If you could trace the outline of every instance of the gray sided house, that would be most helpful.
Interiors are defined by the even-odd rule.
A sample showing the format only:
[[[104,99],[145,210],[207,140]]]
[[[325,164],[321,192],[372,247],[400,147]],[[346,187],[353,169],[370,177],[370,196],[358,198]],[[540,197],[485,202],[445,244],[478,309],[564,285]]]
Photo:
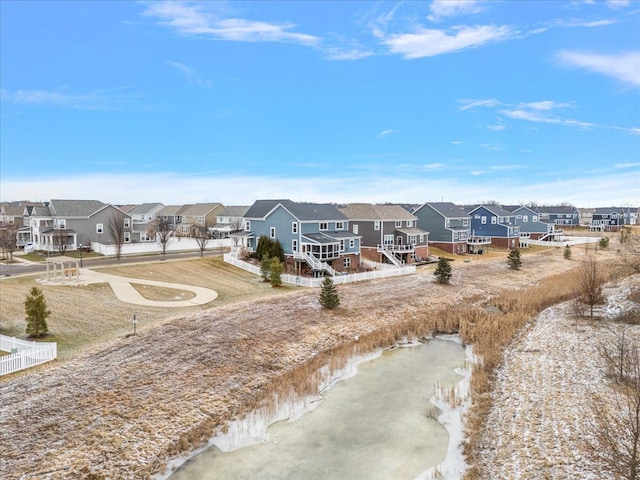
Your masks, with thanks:
[[[422,229],[429,231],[429,244],[440,249],[453,254],[464,254],[468,252],[468,243],[471,239],[471,218],[462,207],[456,205],[450,202],[428,202],[416,208],[413,213],[417,218],[417,226]]]
[[[469,213],[471,217],[471,224],[472,238],[490,238],[492,245],[511,249],[520,247],[520,228],[515,222],[515,215],[502,207],[498,205],[481,205],[472,209]]]
[[[595,208],[590,226],[590,231],[619,231],[626,223],[626,213],[623,208],[615,207],[602,207],[600,208]]]
[[[182,213],[188,209],[193,205],[188,204],[184,205],[169,205],[165,206],[156,213],[156,221],[167,222],[171,229],[175,231],[178,227],[178,226],[182,221]]]
[[[535,208],[539,215],[541,221],[561,226],[569,227],[578,226],[580,223],[580,214],[577,208],[569,205],[563,205],[559,206],[540,206]]]
[[[357,272],[360,265],[360,236],[349,232],[348,219],[334,206],[329,204],[297,203],[290,200],[257,200],[245,213],[243,231],[231,235],[242,239],[244,247],[251,251],[255,251],[259,237],[264,236],[280,243],[284,252],[287,269],[299,274],[309,273],[315,276],[321,276],[327,273],[334,275],[338,272]]]
[[[181,211],[181,216],[176,233],[179,236],[192,236],[195,229],[207,229],[215,225],[217,216],[224,210],[224,206],[219,203],[196,203]]]
[[[243,218],[249,208],[248,206],[227,206],[217,215],[215,224],[210,228],[213,238],[229,238],[230,234],[241,230],[243,225]]]
[[[540,240],[547,240],[552,241],[556,240],[558,236],[562,234],[562,230],[556,230],[556,225],[546,222],[540,220],[538,212],[531,208],[520,205],[518,206],[503,206],[504,209],[510,211],[515,217],[515,225],[520,227],[521,246],[528,246],[527,239]]]
[[[157,214],[165,207],[162,203],[143,203],[128,210],[128,212],[132,218],[132,242],[152,242],[155,240],[153,232]]]
[[[48,206],[34,207],[28,212],[28,218],[31,240],[35,245],[36,250],[54,251],[75,250],[80,246],[88,246],[93,242],[108,244],[115,243],[110,232],[110,225],[121,228],[123,233],[124,243],[131,243],[131,217],[117,207],[95,200],[64,200],[54,199],[49,202]]]
[[[415,263],[427,259],[429,255],[428,247],[429,237],[429,232],[419,228],[416,224],[418,218],[399,205],[377,205],[365,203],[352,203],[337,209],[349,219],[349,228],[353,234],[361,236],[361,253],[363,258],[380,263],[391,263],[397,266]]]

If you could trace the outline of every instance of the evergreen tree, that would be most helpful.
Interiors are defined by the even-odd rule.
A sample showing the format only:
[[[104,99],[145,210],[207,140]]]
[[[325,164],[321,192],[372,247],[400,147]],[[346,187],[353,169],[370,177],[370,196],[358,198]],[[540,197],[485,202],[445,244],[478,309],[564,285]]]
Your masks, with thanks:
[[[282,281],[281,276],[284,270],[284,266],[277,257],[272,257],[270,260],[270,278],[272,287],[277,287],[282,285]]]
[[[265,282],[270,280],[271,273],[271,268],[272,258],[267,255],[265,255],[261,261],[260,272],[262,277]]]
[[[285,261],[284,256],[284,251],[281,244],[278,239],[276,239],[271,241],[270,250],[269,248],[270,256],[273,257],[278,258],[280,262],[284,262]]]
[[[438,283],[448,283],[452,275],[452,269],[449,260],[444,257],[440,257],[437,265],[434,271],[434,275],[435,275]]]
[[[48,308],[42,290],[35,286],[31,288],[31,289],[25,300],[26,324],[26,333],[31,337],[38,337],[46,335],[48,332],[48,327],[46,321],[47,317],[50,316],[51,312]]]
[[[256,258],[261,262],[265,256],[269,256],[269,252],[271,247],[271,243],[270,239],[266,236],[263,235],[259,237],[255,252]]]
[[[340,302],[336,286],[335,285],[330,277],[325,277],[322,283],[320,295],[319,300],[322,307],[329,309],[333,309],[339,306]]]
[[[609,238],[607,237],[602,237],[599,242],[599,246],[604,249],[604,248],[608,248],[609,244]]]
[[[515,249],[510,251],[507,262],[510,268],[516,270],[520,269],[520,268],[522,264],[520,256],[520,252],[517,248]]]
[[[563,252],[563,257],[568,260],[570,260],[572,255],[572,252],[570,247],[567,243]]]

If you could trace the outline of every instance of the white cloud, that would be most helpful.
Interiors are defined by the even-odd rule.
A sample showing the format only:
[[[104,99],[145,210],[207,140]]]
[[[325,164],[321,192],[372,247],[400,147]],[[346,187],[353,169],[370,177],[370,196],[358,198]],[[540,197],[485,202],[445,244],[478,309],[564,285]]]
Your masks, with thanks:
[[[546,123],[560,123],[560,120],[556,118],[541,114],[536,111],[521,109],[504,109],[499,112],[508,117],[519,120],[524,120],[533,122]]]
[[[592,28],[611,25],[619,23],[617,21],[612,19],[592,20],[585,20],[577,18],[571,18],[567,19],[561,19],[554,21],[555,25],[562,27],[571,27]]]
[[[627,168],[631,168],[640,167],[640,162],[636,163],[618,163],[614,164],[613,168],[618,169]]]
[[[506,129],[506,127],[504,125],[500,124],[494,124],[496,125],[491,125],[487,126],[487,128],[493,131],[501,131]]]
[[[630,0],[607,0],[607,5],[612,9],[617,10],[625,8],[630,5]]]
[[[456,102],[463,105],[456,111],[462,111],[467,110],[478,107],[495,107],[501,105],[500,101],[493,99],[485,99],[477,100],[461,99]]]
[[[172,61],[165,62],[170,66],[181,72],[185,78],[188,83],[207,88],[212,86],[212,81],[201,78],[198,74],[197,71],[181,63]]]
[[[10,91],[3,88],[0,92],[0,97],[3,102],[26,105],[45,105],[79,109],[95,110],[102,109],[115,108],[124,100],[133,98],[133,95],[120,93],[116,93],[118,90],[100,90],[83,93],[73,93],[64,88],[55,90],[20,90]]]
[[[452,141],[451,144],[458,145],[462,144],[465,142],[459,141]]]
[[[561,51],[556,55],[559,61],[568,65],[588,70],[611,77],[624,83],[636,87],[640,87],[640,52],[632,52],[622,53],[615,55],[604,55],[587,52]]]
[[[475,48],[493,42],[504,40],[510,37],[512,33],[508,26],[496,26],[487,25],[483,26],[463,26],[455,27],[450,33],[443,30],[429,29],[418,27],[414,33],[398,34],[392,34],[382,40],[383,44],[387,45],[392,53],[400,54],[407,59],[421,58],[459,51],[470,48]]]
[[[380,132],[377,136],[377,138],[383,138],[387,136],[397,132],[397,130],[389,129],[388,130],[384,130]]]
[[[521,103],[520,106],[528,108],[535,110],[543,111],[547,111],[556,109],[569,107],[572,106],[570,103],[560,103],[552,101],[545,101],[533,102],[525,103]]]
[[[430,13],[427,17],[430,21],[437,22],[447,17],[456,16],[466,14],[474,14],[482,11],[482,7],[474,0],[433,0],[430,6]]]
[[[479,146],[487,150],[494,151],[501,151],[503,150],[503,146],[500,144],[480,144]]]
[[[346,60],[359,60],[373,55],[373,52],[371,50],[355,48],[330,47],[324,49],[324,54],[326,59],[331,60],[343,61]]]
[[[315,36],[291,31],[296,25],[289,23],[280,24],[236,18],[224,18],[207,11],[203,7],[185,2],[164,2],[150,2],[142,15],[157,18],[161,24],[172,28],[182,35],[193,35],[204,36],[220,40],[247,42],[282,42],[293,43],[310,46],[316,46],[321,40]]]

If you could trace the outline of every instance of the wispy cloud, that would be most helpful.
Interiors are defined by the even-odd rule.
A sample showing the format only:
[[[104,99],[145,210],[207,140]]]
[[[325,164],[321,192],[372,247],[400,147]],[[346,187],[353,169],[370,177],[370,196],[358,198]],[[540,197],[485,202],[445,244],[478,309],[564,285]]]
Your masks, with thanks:
[[[433,0],[430,6],[430,14],[426,17],[433,22],[437,22],[445,18],[455,16],[467,14],[473,14],[481,12],[484,9],[474,0]]]
[[[317,46],[321,40],[316,36],[292,31],[297,25],[290,23],[272,23],[241,18],[225,18],[206,10],[202,5],[198,5],[187,2],[174,2],[165,1],[148,3],[143,15],[149,17],[157,19],[160,24],[170,27],[182,35],[203,36],[219,40],[246,42],[279,42],[292,43],[310,46]]]
[[[461,141],[452,141],[451,144],[455,145],[459,145],[465,143]]]
[[[188,83],[198,86],[203,87],[209,88],[212,86],[212,82],[199,76],[198,72],[182,63],[171,61],[167,61],[166,63],[180,72],[184,77]]]
[[[630,0],[607,0],[607,6],[612,9],[615,10],[623,9],[630,5]]]
[[[618,163],[614,164],[613,168],[615,169],[619,169],[630,168],[640,167],[640,162],[636,162],[638,163]]]
[[[570,66],[581,68],[607,76],[634,87],[640,87],[640,51],[622,53],[615,55],[606,55],[587,52],[565,51],[561,51],[555,56],[562,64],[566,64]]]
[[[397,133],[397,130],[389,129],[385,130],[384,130],[379,133],[378,132],[377,138],[381,139],[382,138],[386,137],[392,134]]]
[[[503,146],[500,144],[480,144],[479,146],[483,148],[484,149],[492,151],[501,151],[503,150]]]
[[[507,127],[501,124],[493,124],[495,125],[491,125],[487,126],[488,129],[494,131],[502,131],[506,129]]]
[[[487,107],[492,108],[500,105],[500,101],[493,99],[469,100],[471,99],[462,99],[457,101],[457,103],[462,104],[457,111],[462,111],[471,109],[479,107]]]
[[[134,98],[134,95],[121,93],[124,89],[114,90],[98,90],[81,93],[74,93],[65,88],[55,90],[16,90],[12,91],[4,89],[0,89],[0,97],[3,102],[25,105],[54,106],[67,108],[93,110],[115,108],[121,106],[122,102],[129,99]]]
[[[381,39],[382,43],[387,46],[392,53],[399,54],[408,59],[413,59],[433,56],[460,51],[471,48],[476,48],[491,43],[505,40],[513,34],[509,26],[501,26],[486,25],[482,26],[458,26],[449,31],[416,27],[412,33],[392,34]]]
[[[593,28],[611,25],[619,23],[618,21],[613,19],[588,20],[577,18],[569,18],[567,19],[559,19],[554,22],[555,25],[560,27],[581,28]]]
[[[336,60],[340,61],[349,60],[358,60],[374,55],[373,51],[363,48],[355,48],[333,47],[328,47],[323,50],[326,59],[331,60]]]

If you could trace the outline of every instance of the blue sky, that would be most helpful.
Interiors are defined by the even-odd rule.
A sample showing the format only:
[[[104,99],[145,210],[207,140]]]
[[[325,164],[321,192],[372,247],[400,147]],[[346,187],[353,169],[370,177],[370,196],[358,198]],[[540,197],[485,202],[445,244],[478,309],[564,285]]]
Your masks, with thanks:
[[[430,1],[395,2],[339,1],[227,2],[23,1],[0,1],[1,45],[0,200],[67,198],[94,199],[116,204],[158,201],[167,204],[215,201],[228,205],[249,204],[260,198],[289,198],[296,201],[339,202],[404,202],[451,201],[459,204],[495,200],[506,204],[570,202],[579,207],[640,204],[640,1]]]

